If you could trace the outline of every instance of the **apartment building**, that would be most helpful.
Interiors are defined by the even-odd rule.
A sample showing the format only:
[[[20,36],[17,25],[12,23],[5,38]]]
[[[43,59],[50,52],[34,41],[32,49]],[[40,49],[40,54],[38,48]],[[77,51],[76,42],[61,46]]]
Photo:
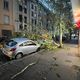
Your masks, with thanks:
[[[27,12],[28,10],[27,11],[28,7],[27,3],[28,5],[27,0],[13,0],[13,20],[15,28],[14,32],[20,32],[25,29],[27,30],[27,24],[28,18],[29,16]],[[27,18],[27,16],[28,16],[28,17]]]
[[[37,0],[0,0],[0,36],[11,36],[13,33],[18,32],[23,32],[21,31],[25,32],[23,31],[30,32],[38,32],[38,33],[42,31],[39,31],[43,29],[47,30],[46,29],[48,30],[50,26],[49,24],[52,24],[49,22],[52,22],[48,19],[50,19],[48,16],[48,12],[50,11]]]
[[[14,28],[13,21],[13,9],[12,11],[13,7],[13,3],[12,0],[0,0],[0,36],[11,36],[13,33]]]
[[[38,16],[38,22],[39,26],[45,30],[49,31],[47,32],[51,31],[52,25],[52,17],[50,15],[52,14],[50,10],[47,8],[41,3],[39,3],[38,7],[39,5]]]

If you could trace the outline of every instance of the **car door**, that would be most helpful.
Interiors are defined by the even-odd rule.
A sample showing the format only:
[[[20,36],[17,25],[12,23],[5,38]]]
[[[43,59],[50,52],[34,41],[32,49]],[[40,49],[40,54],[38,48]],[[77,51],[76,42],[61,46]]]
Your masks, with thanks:
[[[37,44],[32,41],[27,41],[25,47],[26,45],[26,49],[25,52],[27,50],[28,53],[31,53],[36,51],[38,47],[39,46],[35,45]]]
[[[24,54],[26,54],[34,52],[38,49],[38,46],[36,45],[37,44],[32,41],[28,41],[26,42],[22,43],[24,44],[19,45],[19,50]]]
[[[24,54],[28,54],[28,51],[27,42],[24,42],[20,44],[18,50],[18,52],[22,52]]]

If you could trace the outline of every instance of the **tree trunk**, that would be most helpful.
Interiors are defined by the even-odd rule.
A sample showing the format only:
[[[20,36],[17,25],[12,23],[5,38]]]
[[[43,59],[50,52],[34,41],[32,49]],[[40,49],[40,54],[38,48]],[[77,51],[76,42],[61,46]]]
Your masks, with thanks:
[[[62,48],[63,47],[62,40],[62,33],[63,35],[61,23],[60,24],[60,34],[59,32],[60,36],[60,41],[59,39],[60,43],[60,46],[58,47]]]
[[[53,44],[59,47],[59,44],[55,42],[54,38],[53,40]]]
[[[80,49],[80,28],[78,31],[78,46]]]
[[[71,29],[69,29],[69,38],[71,41],[71,37],[72,33]]]

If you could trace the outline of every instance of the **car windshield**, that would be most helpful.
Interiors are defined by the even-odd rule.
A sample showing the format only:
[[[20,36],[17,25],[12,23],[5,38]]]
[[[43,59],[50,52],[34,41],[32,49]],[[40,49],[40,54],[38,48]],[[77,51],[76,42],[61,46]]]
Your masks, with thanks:
[[[16,45],[18,43],[13,40],[11,40],[9,41],[5,44],[11,47]]]

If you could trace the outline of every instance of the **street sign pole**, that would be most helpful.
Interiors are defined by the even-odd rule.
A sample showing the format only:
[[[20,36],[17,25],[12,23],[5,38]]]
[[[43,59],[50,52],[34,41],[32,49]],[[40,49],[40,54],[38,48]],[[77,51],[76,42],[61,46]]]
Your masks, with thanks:
[[[80,57],[80,28],[78,31],[78,55],[76,55]]]
[[[80,30],[79,28],[78,40],[78,46],[80,49]]]

